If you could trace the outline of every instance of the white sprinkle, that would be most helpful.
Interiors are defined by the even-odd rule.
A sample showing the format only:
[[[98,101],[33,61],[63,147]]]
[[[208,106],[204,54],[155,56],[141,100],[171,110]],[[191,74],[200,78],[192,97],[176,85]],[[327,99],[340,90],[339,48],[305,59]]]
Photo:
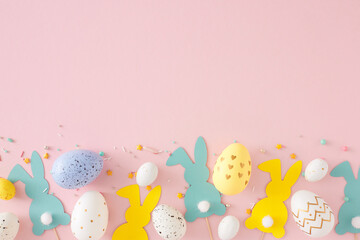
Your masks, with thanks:
[[[126,152],[126,150],[124,146],[122,146],[122,151],[125,152]]]
[[[49,188],[45,188],[43,192],[46,192],[48,189]]]
[[[251,208],[252,210],[255,205],[255,203],[249,203],[251,204]]]
[[[64,136],[60,133],[56,134],[60,137]]]
[[[108,157],[103,159],[105,161],[107,161],[112,159],[112,157]]]
[[[115,146],[113,146],[113,149],[116,150],[118,148]]]
[[[255,189],[255,186],[253,186],[252,191],[253,193]]]

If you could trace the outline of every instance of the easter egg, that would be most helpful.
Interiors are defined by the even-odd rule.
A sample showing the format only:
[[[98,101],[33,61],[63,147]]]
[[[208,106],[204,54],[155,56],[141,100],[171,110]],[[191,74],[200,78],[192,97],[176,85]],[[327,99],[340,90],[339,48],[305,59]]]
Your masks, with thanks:
[[[325,201],[314,193],[306,190],[302,190],[295,192],[291,199],[291,209],[293,217],[296,223],[303,232],[309,236],[317,238],[325,236],[332,231],[335,221],[334,215],[331,209]]]
[[[158,169],[156,165],[154,163],[150,162],[146,162],[140,166],[136,174],[136,181],[139,186],[144,187],[150,185],[156,180],[158,173]]]
[[[251,174],[251,160],[250,155],[246,147],[241,144],[237,143],[233,143],[226,148],[219,156],[215,165],[213,173],[213,181],[216,189],[225,195],[233,195],[237,194],[241,192],[245,189],[248,184]]]
[[[8,180],[4,178],[0,178],[0,199],[4,200],[8,200],[12,199],[15,195],[16,191],[14,184]]]
[[[71,218],[71,228],[72,232],[76,239],[81,240],[89,240],[87,239],[97,240],[102,238],[106,231],[108,223],[108,209],[107,204],[103,195],[96,191],[90,191],[83,194],[76,203],[73,210]]]
[[[305,170],[305,179],[310,182],[315,182],[319,181],[325,177],[328,171],[328,165],[326,161],[322,159],[318,158],[313,160],[307,165],[307,166]]]
[[[75,189],[80,188],[90,183],[97,178],[101,171],[103,167],[103,159],[97,153],[87,150],[74,150],[65,153],[58,157],[54,163],[51,172],[53,178],[56,183],[60,186],[66,189]]]
[[[0,239],[3,240],[11,240],[15,239],[19,229],[19,221],[18,217],[14,214],[9,212],[2,212],[4,213],[0,213]]]
[[[221,240],[230,240],[234,238],[237,234],[239,230],[240,225],[239,221],[236,217],[232,216],[227,216],[223,218],[219,224],[218,229],[218,235]]]
[[[186,222],[182,214],[176,209],[167,205],[163,204],[158,206],[153,210],[152,215],[152,222],[154,227],[156,231],[163,239],[172,240],[179,240],[185,235],[186,231]]]

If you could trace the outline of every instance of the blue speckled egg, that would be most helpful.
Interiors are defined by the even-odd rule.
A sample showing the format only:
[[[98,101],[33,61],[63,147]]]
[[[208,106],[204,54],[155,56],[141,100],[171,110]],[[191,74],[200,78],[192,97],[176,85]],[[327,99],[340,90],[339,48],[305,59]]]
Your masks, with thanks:
[[[55,182],[60,186],[66,189],[75,189],[80,188],[88,184],[97,178],[101,171],[103,167],[103,159],[97,153],[87,150],[74,150],[65,153],[58,157],[54,163],[52,168],[51,173]]]

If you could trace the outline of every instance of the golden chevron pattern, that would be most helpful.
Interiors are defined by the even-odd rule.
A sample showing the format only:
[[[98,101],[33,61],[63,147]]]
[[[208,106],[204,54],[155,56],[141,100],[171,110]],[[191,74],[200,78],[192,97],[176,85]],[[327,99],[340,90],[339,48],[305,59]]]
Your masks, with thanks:
[[[292,213],[296,220],[297,225],[299,226],[302,231],[309,235],[312,235],[312,230],[315,229],[322,229],[323,227],[324,222],[331,222],[333,217],[333,213],[326,203],[318,196],[314,196],[316,202],[314,203],[307,202],[307,209],[298,209],[298,210],[296,215],[293,211]],[[300,213],[305,213],[303,214],[307,217],[300,217]],[[322,218],[320,224],[318,223],[318,218]],[[313,206],[315,210],[310,211]],[[309,226],[304,226],[307,224]]]

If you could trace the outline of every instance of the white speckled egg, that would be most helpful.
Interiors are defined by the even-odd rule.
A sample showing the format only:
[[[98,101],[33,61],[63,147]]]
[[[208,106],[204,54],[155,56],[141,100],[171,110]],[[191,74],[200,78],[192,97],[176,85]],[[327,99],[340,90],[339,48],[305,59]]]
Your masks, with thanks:
[[[230,215],[225,217],[221,220],[221,221],[218,227],[218,235],[221,240],[230,240],[234,238],[237,234],[239,230],[240,225],[239,220],[235,217]]]
[[[186,232],[186,222],[182,214],[176,209],[170,206],[162,204],[158,206],[153,210],[152,215],[152,222],[154,227],[157,232],[163,239],[172,240],[178,240],[182,238]]]
[[[2,212],[4,213],[0,213],[0,239],[3,240],[11,240],[15,239],[19,229],[19,221],[18,217],[14,214],[9,212]]]
[[[152,184],[156,179],[158,175],[158,169],[156,165],[154,163],[150,162],[146,162],[140,166],[136,174],[136,181],[139,186],[144,187]]]
[[[90,239],[95,240],[101,239],[101,237],[105,234],[108,223],[108,209],[107,204],[103,195],[96,191],[90,191],[83,194],[76,203],[73,210],[71,218],[71,229],[75,237],[79,240],[86,240]]]
[[[328,165],[326,161],[320,158],[318,158],[313,160],[307,165],[307,166],[305,170],[305,179],[310,182],[315,182],[319,181],[325,177],[328,171]]]
[[[303,232],[309,236],[317,238],[319,237],[323,237],[330,233],[334,227],[335,219],[334,215],[330,207],[322,198],[311,192],[306,190],[300,190],[293,194],[291,201],[291,208],[292,214],[296,223]]]

